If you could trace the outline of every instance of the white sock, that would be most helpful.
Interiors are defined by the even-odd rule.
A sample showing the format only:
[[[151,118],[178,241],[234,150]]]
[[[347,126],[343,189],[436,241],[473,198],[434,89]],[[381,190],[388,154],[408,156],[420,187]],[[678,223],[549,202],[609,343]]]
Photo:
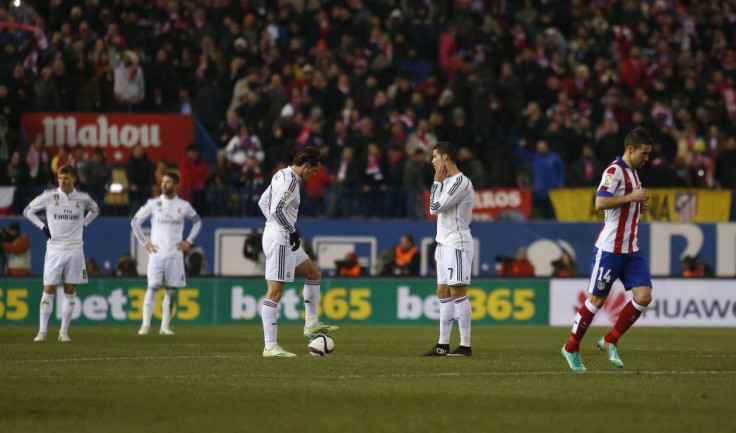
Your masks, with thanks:
[[[142,327],[149,328],[151,323],[151,319],[155,302],[156,293],[159,288],[155,286],[147,288],[146,294],[144,298],[143,307],[143,312]]]
[[[318,309],[320,297],[320,288],[321,280],[310,280],[306,279],[303,291],[305,310],[305,326],[310,327],[314,326],[318,320]]]
[[[472,311],[467,295],[454,301],[455,308],[457,313],[461,340],[460,345],[462,346],[471,347],[471,315]]]
[[[262,306],[261,314],[264,332],[265,348],[267,350],[273,349],[277,344],[277,331],[278,309],[278,303],[267,299],[264,299]]]
[[[161,329],[169,329],[170,325],[171,317],[171,309],[174,296],[175,292],[175,288],[170,287],[166,287],[164,297],[162,304],[162,316]]]
[[[440,303],[440,334],[438,344],[449,344],[454,320],[455,306],[452,298],[441,298],[443,299],[438,299]]]
[[[40,304],[39,323],[39,332],[47,332],[47,328],[49,319],[52,314],[53,308],[54,294],[43,292]]]
[[[61,323],[60,334],[67,334],[75,304],[75,294],[64,294],[64,298],[62,306],[62,316]]]

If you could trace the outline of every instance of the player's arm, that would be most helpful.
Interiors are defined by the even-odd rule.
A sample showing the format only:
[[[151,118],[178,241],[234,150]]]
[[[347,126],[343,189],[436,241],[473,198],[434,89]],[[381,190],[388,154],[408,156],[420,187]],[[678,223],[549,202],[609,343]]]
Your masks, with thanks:
[[[264,191],[261,196],[258,202],[259,207],[266,218],[270,215],[270,200],[272,192],[272,187],[270,184]]]
[[[275,218],[275,219],[288,233],[292,233],[296,231],[296,229],[288,220],[286,213],[287,206],[295,199],[295,193],[299,180],[293,177],[291,180],[287,180],[279,185],[272,187],[271,213]]]
[[[632,193],[621,196],[614,196],[613,192],[616,190],[623,181],[623,171],[618,167],[613,165],[608,168],[604,174],[596,194],[595,204],[596,210],[605,210],[618,208],[633,202],[641,202],[647,200],[646,190],[640,187],[633,190]]]
[[[35,226],[42,231],[46,224],[38,217],[37,213],[46,208],[46,202],[47,200],[45,192],[33,199],[24,209],[23,214],[26,219],[27,219]]]
[[[596,210],[605,210],[618,208],[633,202],[646,202],[647,199],[646,190],[642,188],[637,188],[632,193],[622,196],[615,196],[597,195],[596,197],[595,204]]]
[[[138,210],[131,221],[131,227],[134,235],[138,241],[141,245],[145,245],[148,243],[148,239],[143,232],[142,227],[143,222],[149,218],[152,212],[148,202]]]
[[[443,212],[459,203],[465,194],[465,192],[470,185],[469,180],[463,176],[458,176],[452,183],[450,186],[445,188],[441,182],[433,182],[430,198],[430,215],[436,215]]]
[[[192,227],[189,234],[184,242],[188,242],[190,246],[194,244],[194,241],[200,232],[202,228],[202,222],[200,217],[190,204],[189,209],[187,216],[192,222]]]
[[[100,212],[99,206],[97,204],[92,198],[88,196],[86,205],[87,209],[87,213],[85,216],[83,224],[85,228],[95,219],[99,216]]]

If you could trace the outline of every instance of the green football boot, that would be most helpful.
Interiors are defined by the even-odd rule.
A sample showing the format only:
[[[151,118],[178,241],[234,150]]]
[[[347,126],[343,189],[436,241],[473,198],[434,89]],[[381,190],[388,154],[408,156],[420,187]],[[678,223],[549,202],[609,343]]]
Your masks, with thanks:
[[[600,350],[606,352],[608,355],[608,360],[615,366],[619,368],[623,368],[624,364],[620,358],[618,352],[616,344],[605,342],[603,337],[598,340],[597,345]]]
[[[579,352],[566,352],[564,344],[561,349],[561,354],[568,364],[571,370],[578,372],[582,371],[586,371],[586,369],[582,362]]]

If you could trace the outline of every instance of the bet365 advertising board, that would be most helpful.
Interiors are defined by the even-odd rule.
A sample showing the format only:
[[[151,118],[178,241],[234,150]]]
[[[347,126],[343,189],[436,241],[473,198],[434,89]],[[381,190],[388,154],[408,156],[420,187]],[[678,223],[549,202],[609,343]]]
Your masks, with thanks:
[[[439,306],[435,293],[436,288],[434,279],[323,279],[320,314],[324,320],[340,324],[381,324],[388,325],[417,324],[436,325],[439,315]],[[475,279],[468,289],[474,323],[478,325],[537,325],[570,326],[576,311],[586,298],[587,279],[549,279]],[[736,327],[736,286],[733,279],[655,279],[652,303],[638,322],[636,326]],[[176,326],[191,324],[201,325],[261,323],[260,307],[265,290],[265,282],[259,278],[245,279],[191,279],[187,287],[178,290],[173,321]],[[138,325],[141,319],[145,289],[145,279],[94,279],[87,285],[79,286],[73,318],[75,325]],[[0,279],[0,326],[17,325],[37,325],[41,288],[39,279],[6,279]],[[301,283],[287,284],[280,304],[279,323],[301,323],[304,317]],[[605,306],[596,316],[593,326],[611,326],[631,296],[617,281]],[[62,296],[56,295],[52,321],[60,319]],[[159,291],[154,312],[154,319],[160,319],[163,292]]]
[[[320,304],[320,317],[327,321],[346,324],[435,324],[439,316],[439,306],[436,296],[436,282],[432,279],[324,279]],[[265,282],[261,279],[190,279],[188,286],[177,291],[174,316],[174,325],[196,324],[200,325],[246,323],[261,323],[260,308],[265,291]],[[475,323],[514,325],[549,323],[549,285],[547,280],[487,280],[475,280],[468,290]],[[146,285],[144,279],[92,279],[89,284],[78,287],[73,319],[75,325],[87,325],[140,324]],[[0,279],[0,325],[35,325],[38,321],[38,307],[41,295],[40,279]],[[304,317],[301,283],[286,284],[280,304],[279,323],[301,323]],[[56,295],[52,320],[59,320],[63,296]],[[154,319],[161,319],[161,301],[164,293],[159,290],[154,311]]]

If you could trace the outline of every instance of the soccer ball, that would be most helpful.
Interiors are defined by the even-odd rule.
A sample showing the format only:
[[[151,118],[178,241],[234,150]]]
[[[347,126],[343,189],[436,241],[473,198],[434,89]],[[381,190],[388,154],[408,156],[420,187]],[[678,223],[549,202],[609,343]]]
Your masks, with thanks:
[[[325,356],[331,354],[334,350],[334,343],[333,339],[329,336],[325,334],[318,334],[313,338],[311,339],[308,345],[308,349],[311,356]]]

